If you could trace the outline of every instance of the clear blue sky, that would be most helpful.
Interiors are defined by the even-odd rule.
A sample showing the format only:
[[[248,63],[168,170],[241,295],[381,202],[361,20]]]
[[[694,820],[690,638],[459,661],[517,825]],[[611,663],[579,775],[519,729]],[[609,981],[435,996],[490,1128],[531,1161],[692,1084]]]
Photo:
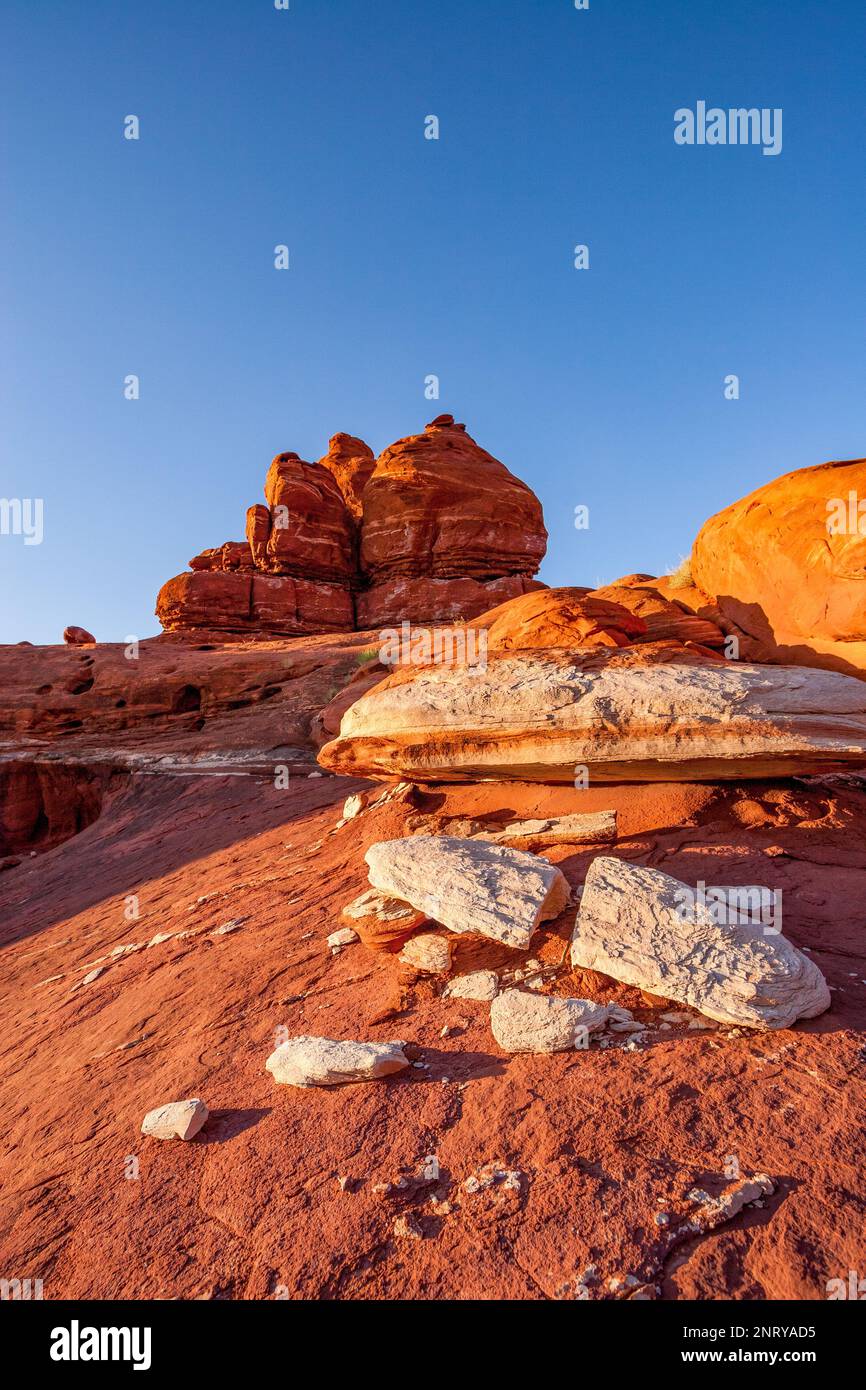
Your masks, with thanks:
[[[362,435],[376,451],[446,410],[541,495],[551,541],[541,576],[550,584],[597,583],[637,569],[660,573],[678,562],[705,517],[764,481],[796,467],[866,453],[866,83],[866,9],[860,0],[592,0],[588,12],[561,0],[295,0],[286,13],[264,0],[1,0],[0,99],[2,338],[0,345],[0,497],[44,498],[44,543],[0,535],[1,641],[57,642],[66,623],[84,624],[103,641],[158,631],[152,608],[158,587],[203,547],[242,537],[245,507],[260,499],[266,465],[282,449],[315,460],[338,429]],[[697,103],[783,108],[783,152],[773,159],[754,147],[677,147],[673,111]],[[573,269],[574,244],[590,245],[590,271]],[[290,245],[291,270],[273,270],[275,244]],[[141,400],[124,401],[123,378],[140,375]],[[590,531],[573,529],[574,506],[590,505]],[[440,375],[440,401],[424,400],[424,377]],[[140,141],[123,139],[125,115],[141,118]],[[723,378],[739,374],[741,399],[724,400]],[[422,138],[427,114],[441,118],[440,141]]]

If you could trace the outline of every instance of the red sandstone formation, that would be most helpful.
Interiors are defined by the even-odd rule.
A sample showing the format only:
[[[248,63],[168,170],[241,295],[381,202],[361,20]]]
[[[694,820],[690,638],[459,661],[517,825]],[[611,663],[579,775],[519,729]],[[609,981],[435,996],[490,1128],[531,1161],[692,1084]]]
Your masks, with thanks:
[[[486,581],[470,578],[394,577],[354,595],[358,630],[372,630],[398,626],[405,620],[415,624],[456,623],[488,610],[491,604],[498,605],[544,587],[539,582],[521,575],[510,575]]]
[[[769,660],[824,667],[866,677],[866,604],[863,597],[866,572],[866,460],[859,459],[797,470],[767,484],[706,521],[695,542],[691,560],[693,578],[700,590],[714,598],[724,616],[764,646]]]
[[[352,549],[352,527],[345,501],[332,474],[319,464],[302,462],[296,453],[282,453],[273,460],[265,480],[265,495],[270,514],[270,532],[264,547],[268,569],[272,572],[348,586],[354,577]]]
[[[335,478],[349,511],[356,522],[360,521],[364,489],[376,465],[375,455],[366,443],[360,439],[345,433],[338,433],[330,439],[328,452],[319,461]]]
[[[248,570],[234,572],[197,570],[170,579],[160,591],[157,610],[166,631],[221,630],[228,633],[278,634],[295,635],[350,631],[354,626],[351,593],[343,586]]]
[[[511,591],[520,594],[537,571],[548,540],[540,505],[531,490],[479,446],[449,414],[430,422],[423,434],[402,439],[383,452],[364,491],[360,554],[361,572],[369,588],[365,598],[365,619],[372,627],[395,620],[395,587],[401,580],[473,580],[478,585],[476,607],[461,616],[471,617],[506,597],[490,585],[508,578],[520,585]],[[402,616],[412,621],[427,620],[433,615],[404,609]]]
[[[374,629],[401,623],[451,622],[466,619],[539,586],[533,578],[547,543],[540,505],[530,490],[480,447],[448,416],[440,416],[420,435],[396,442],[376,460],[361,439],[337,433],[320,463],[307,463],[291,452],[275,457],[264,484],[267,505],[255,504],[247,513],[246,542],[228,542],[192,558],[189,572],[166,582],[157,598],[157,615],[167,631],[205,630],[270,635]]]

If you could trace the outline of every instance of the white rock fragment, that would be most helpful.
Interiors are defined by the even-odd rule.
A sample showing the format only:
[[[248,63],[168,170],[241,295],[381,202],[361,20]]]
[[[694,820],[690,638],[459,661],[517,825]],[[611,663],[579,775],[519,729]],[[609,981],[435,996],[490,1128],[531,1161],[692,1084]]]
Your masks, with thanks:
[[[278,1083],[299,1087],[329,1086],[374,1080],[405,1069],[410,1065],[400,1042],[380,1043],[357,1041],[341,1041],[325,1038],[302,1035],[287,1040],[275,1049],[267,1059],[266,1068]]]
[[[350,796],[345,800],[342,813],[342,818],[344,822],[356,818],[365,808],[369,799],[369,793],[357,793]]]
[[[786,1028],[800,1017],[815,1017],[831,1005],[826,981],[817,966],[776,930],[769,932],[750,920],[719,924],[705,905],[691,903],[691,890],[667,874],[601,855],[590,865],[572,938],[571,965],[596,970],[615,979],[687,1005],[720,1022],[762,1029]]]
[[[399,960],[424,974],[444,974],[449,971],[451,963],[451,944],[445,936],[434,933],[420,933],[409,940],[399,954]]]
[[[336,930],[327,937],[327,945],[332,951],[341,949],[346,946],[354,943],[359,940],[359,935],[351,928],[347,927]]]
[[[156,933],[147,944],[149,948],[162,943],[172,938],[173,933],[169,932],[164,932],[160,933]]]
[[[549,1053],[587,1047],[590,1034],[604,1027],[608,1018],[608,1007],[583,999],[531,995],[518,989],[507,989],[491,1003],[490,1018],[491,1029],[498,1045],[508,1052]]]
[[[444,992],[444,997],[489,1001],[494,1000],[498,994],[499,984],[497,973],[491,970],[479,970],[455,977],[447,985]]]
[[[199,1098],[191,1098],[182,1101],[167,1103],[149,1112],[144,1118],[141,1128],[142,1134],[159,1139],[171,1139],[190,1140],[199,1132],[209,1116],[208,1106]]]
[[[568,883],[559,869],[532,854],[483,841],[444,836],[415,836],[373,844],[365,854],[371,885],[406,902],[455,932],[475,932],[519,949],[526,949],[539,922],[556,917],[568,903]]]
[[[572,814],[546,819],[534,819],[512,822],[499,831],[483,832],[477,836],[497,843],[521,842],[531,849],[559,844],[606,843],[615,842],[617,835],[615,810],[594,813]]]
[[[342,909],[341,915],[351,920],[356,920],[371,916],[383,921],[399,920],[416,916],[416,911],[410,904],[382,893],[374,888],[366,890]]]
[[[83,978],[81,982],[82,985],[87,985],[95,981],[104,971],[105,967],[100,966],[88,972]]]
[[[241,921],[237,919],[232,919],[213,930],[209,935],[216,936],[222,936],[230,934],[239,929],[241,925]]]

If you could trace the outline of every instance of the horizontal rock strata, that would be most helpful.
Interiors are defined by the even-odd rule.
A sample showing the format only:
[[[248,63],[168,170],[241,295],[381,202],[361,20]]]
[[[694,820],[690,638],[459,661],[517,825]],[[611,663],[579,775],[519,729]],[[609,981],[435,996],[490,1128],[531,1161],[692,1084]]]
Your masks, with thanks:
[[[618,665],[634,653],[630,650],[592,654],[594,670],[580,656],[560,651],[491,655],[485,669],[467,674],[445,666],[398,671],[360,698],[343,716],[340,736],[320,749],[319,762],[336,772],[422,781],[476,780],[486,778],[573,782],[578,769],[586,769],[591,782],[731,779],[840,771],[866,766],[866,693],[861,682],[836,673],[793,667],[762,667],[715,661],[698,664]]]

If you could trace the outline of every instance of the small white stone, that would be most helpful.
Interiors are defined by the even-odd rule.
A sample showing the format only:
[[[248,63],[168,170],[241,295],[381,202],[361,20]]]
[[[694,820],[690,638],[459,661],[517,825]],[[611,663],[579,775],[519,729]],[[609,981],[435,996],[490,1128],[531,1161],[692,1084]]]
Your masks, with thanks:
[[[238,920],[232,919],[213,930],[211,935],[216,936],[220,936],[229,934],[239,929],[241,924]]]
[[[152,947],[171,939],[173,933],[170,932],[156,933],[148,943],[148,947]]]
[[[207,1105],[197,1097],[165,1104],[147,1113],[142,1123],[141,1132],[150,1137],[161,1139],[173,1139],[188,1140],[193,1138],[201,1129],[208,1118],[209,1112]]]
[[[345,801],[343,808],[342,817],[344,822],[352,819],[356,817],[364,810],[368,800],[368,793],[357,793],[348,797]]]
[[[444,992],[445,997],[489,1001],[495,1000],[499,987],[498,975],[493,970],[480,970],[455,977],[449,982]]]
[[[328,936],[327,940],[327,944],[332,950],[352,944],[359,940],[358,934],[351,928],[347,927],[339,929]]]
[[[444,974],[449,971],[451,963],[451,946],[449,940],[442,935],[434,933],[421,933],[411,938],[403,948],[399,955],[399,960],[425,974]]]
[[[607,1007],[585,999],[533,995],[518,989],[509,989],[498,995],[491,1005],[490,1026],[497,1043],[506,1051],[547,1053],[588,1047],[589,1034],[604,1027],[608,1018]]]

